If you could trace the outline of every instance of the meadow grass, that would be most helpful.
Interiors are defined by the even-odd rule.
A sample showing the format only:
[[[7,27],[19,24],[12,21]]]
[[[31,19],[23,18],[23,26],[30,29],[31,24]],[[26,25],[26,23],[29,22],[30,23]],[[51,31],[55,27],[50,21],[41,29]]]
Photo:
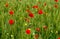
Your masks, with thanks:
[[[60,0],[56,3],[54,0],[0,0],[0,39],[35,39],[34,36],[36,34],[38,34],[39,35],[38,39],[58,39],[60,36]],[[33,18],[29,17],[28,12],[26,12],[26,9],[29,9],[34,15],[34,17]],[[8,19],[13,19],[15,21],[13,25],[10,25],[8,21],[10,20]],[[29,34],[26,34],[26,29],[29,29],[27,28],[31,29],[31,34],[27,35]],[[38,14],[38,9],[41,9],[45,12],[42,14]],[[31,7],[35,5],[38,5],[40,7],[37,9],[35,9]],[[12,15],[9,14],[9,10],[13,10],[14,12],[14,14]],[[26,22],[25,19],[25,18],[29,18],[30,22]],[[39,28],[40,28],[40,31],[38,32],[34,29]],[[47,29],[45,30],[44,31],[43,26],[47,26]],[[55,4],[59,5],[58,6],[58,8],[54,7]],[[5,4],[8,3],[8,7],[5,7]],[[46,6],[44,6],[44,4],[46,1]],[[29,6],[29,8],[26,7]]]

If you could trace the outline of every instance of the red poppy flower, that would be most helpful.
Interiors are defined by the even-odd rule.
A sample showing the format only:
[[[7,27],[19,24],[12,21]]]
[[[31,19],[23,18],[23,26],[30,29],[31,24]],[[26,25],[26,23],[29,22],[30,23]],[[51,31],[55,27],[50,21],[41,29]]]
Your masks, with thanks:
[[[5,7],[8,7],[8,3],[7,4],[6,2]]]
[[[36,5],[34,5],[33,8],[38,8],[38,6]]]
[[[45,1],[44,6],[46,6],[46,2]]]
[[[60,0],[55,0],[53,1],[58,2]]]
[[[36,28],[36,32],[37,30],[39,33],[40,29],[41,28]]]
[[[34,16],[34,14],[33,13],[29,13],[29,15],[32,19]]]
[[[53,6],[56,8],[58,8],[58,5],[56,4]]]
[[[30,34],[31,32],[30,28],[29,30],[28,28],[26,31],[26,34]]]
[[[26,11],[26,12],[30,13],[31,12],[28,8]]]
[[[43,14],[43,10],[38,10],[38,14]]]
[[[47,29],[47,26],[43,26],[44,29]]]
[[[10,25],[14,24],[14,20],[10,19],[9,22]]]
[[[11,9],[9,12],[10,15],[13,15],[14,13],[13,9],[12,11]]]
[[[27,18],[25,18],[25,21],[29,22],[31,21]]]
[[[39,35],[37,34],[35,34],[34,38],[37,39],[38,39]]]
[[[58,38],[59,39],[60,39],[60,37]]]

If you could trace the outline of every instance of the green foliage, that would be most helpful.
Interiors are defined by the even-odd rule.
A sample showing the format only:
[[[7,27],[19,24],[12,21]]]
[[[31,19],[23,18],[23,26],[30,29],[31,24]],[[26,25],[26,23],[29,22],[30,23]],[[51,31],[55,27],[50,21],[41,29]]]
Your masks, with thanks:
[[[0,39],[34,39],[35,34],[38,34],[39,38],[38,36],[38,39],[57,39],[60,35],[60,9],[59,5],[60,7],[60,2],[56,2],[53,0],[0,0]],[[32,17],[31,19],[28,14],[30,13],[26,12],[27,9],[29,9],[34,15],[33,19]],[[9,24],[9,19],[13,19],[14,20],[14,24],[12,25]],[[31,29],[31,34],[27,35],[29,34],[26,34],[26,29],[29,29],[27,28]],[[38,14],[38,10],[41,9],[42,9],[44,13],[42,14]],[[38,5],[40,7],[37,9],[35,9],[31,7],[35,5]],[[9,10],[13,10],[14,12],[14,14],[12,15],[9,14]],[[35,30],[38,26],[40,29],[40,31],[38,32]],[[27,18],[31,21],[29,22],[28,22],[24,19]],[[55,4],[57,4],[58,8],[54,7]],[[43,26],[47,26],[47,29],[44,29]],[[6,3],[8,3],[8,7],[6,7]],[[46,1],[46,6],[44,6],[44,4]],[[28,6],[29,8],[26,7]],[[56,33],[56,31],[57,31],[57,32]],[[33,33],[34,33],[34,34],[33,35]],[[59,0],[59,1],[60,1],[60,0]]]

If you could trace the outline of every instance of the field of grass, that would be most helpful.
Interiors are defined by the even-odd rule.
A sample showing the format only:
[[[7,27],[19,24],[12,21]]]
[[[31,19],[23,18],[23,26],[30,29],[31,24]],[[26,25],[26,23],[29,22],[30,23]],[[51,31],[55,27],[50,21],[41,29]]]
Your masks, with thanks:
[[[0,0],[0,39],[60,39],[60,0]]]

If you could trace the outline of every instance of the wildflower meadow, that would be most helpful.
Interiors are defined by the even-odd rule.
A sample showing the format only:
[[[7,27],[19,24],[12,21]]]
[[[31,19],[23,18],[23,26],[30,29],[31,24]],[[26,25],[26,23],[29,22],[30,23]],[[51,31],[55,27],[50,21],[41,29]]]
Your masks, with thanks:
[[[0,39],[60,39],[60,0],[0,0]]]

